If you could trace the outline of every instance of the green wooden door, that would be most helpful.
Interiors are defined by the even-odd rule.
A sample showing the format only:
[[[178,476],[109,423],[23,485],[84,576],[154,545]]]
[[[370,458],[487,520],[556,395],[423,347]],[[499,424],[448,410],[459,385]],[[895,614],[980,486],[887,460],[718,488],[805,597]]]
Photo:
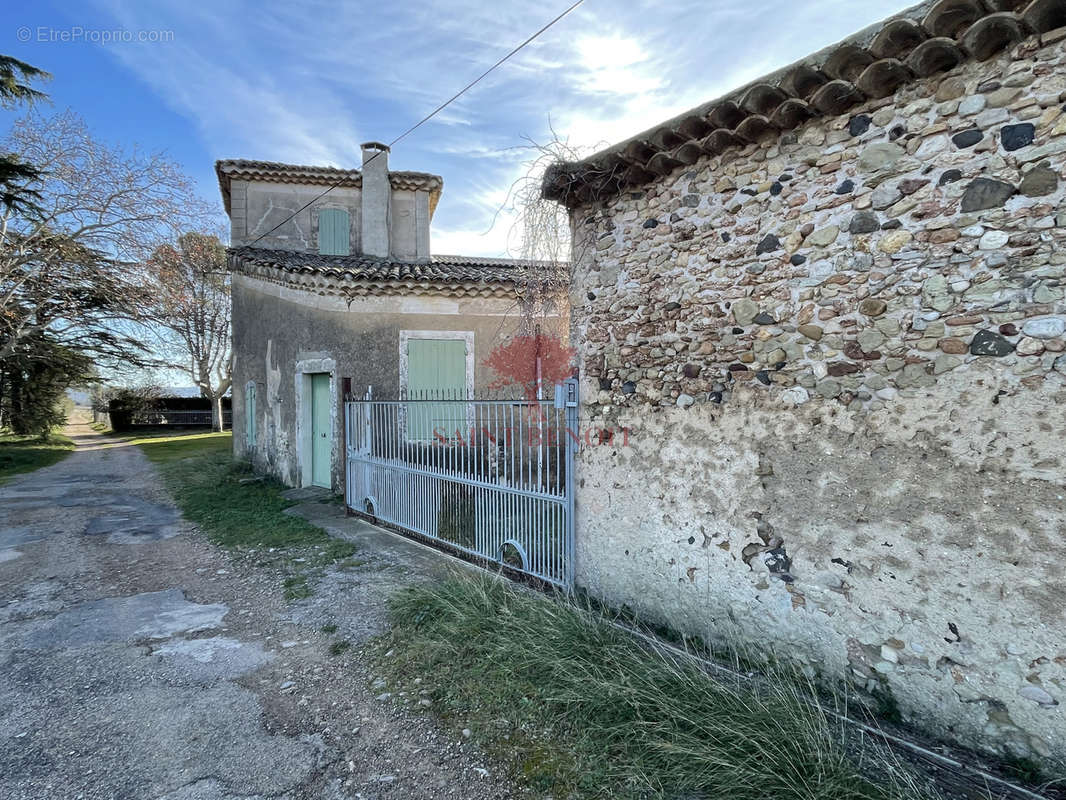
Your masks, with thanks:
[[[311,379],[311,461],[312,465],[311,476],[313,485],[331,489],[332,422],[330,407],[330,374],[312,374]]]
[[[448,339],[409,339],[408,344],[408,364],[407,387],[411,397],[465,397],[467,388],[466,373],[466,344],[464,340]],[[407,403],[407,439],[423,441],[430,440],[436,434],[451,437],[466,428],[465,403],[447,402]]]

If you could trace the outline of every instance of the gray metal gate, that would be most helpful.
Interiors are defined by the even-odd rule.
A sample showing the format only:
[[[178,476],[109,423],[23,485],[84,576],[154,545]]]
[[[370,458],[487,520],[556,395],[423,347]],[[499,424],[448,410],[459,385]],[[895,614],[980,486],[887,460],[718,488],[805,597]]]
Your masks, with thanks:
[[[405,530],[445,543],[471,555],[502,563],[565,589],[572,587],[574,563],[574,511],[573,472],[574,454],[579,443],[577,380],[570,380],[555,386],[554,396],[522,399],[465,398],[449,392],[424,392],[389,400],[375,399],[370,389],[362,400],[346,400],[346,501],[349,507]]]

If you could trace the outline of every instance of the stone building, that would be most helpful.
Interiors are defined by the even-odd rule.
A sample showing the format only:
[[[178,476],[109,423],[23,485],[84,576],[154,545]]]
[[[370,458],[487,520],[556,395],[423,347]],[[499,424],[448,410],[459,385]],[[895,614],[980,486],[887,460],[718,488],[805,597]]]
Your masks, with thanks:
[[[571,291],[571,343],[579,350],[584,411],[593,426],[629,429],[628,439],[580,451],[577,478],[577,580],[593,594],[709,640],[738,638],[754,648],[788,656],[828,683],[846,678],[934,735],[1060,765],[1066,757],[1066,598],[1061,576],[1066,554],[1066,346],[1064,166],[1066,155],[1066,3],[1061,0],[944,0],[925,4],[580,162],[554,166],[543,191],[570,209],[574,236]]]
[[[364,145],[362,171],[242,160],[218,161],[215,167],[224,204],[231,221],[232,325],[234,358],[233,421],[235,455],[291,486],[316,485],[340,491],[343,485],[343,388],[348,378],[359,397],[372,385],[377,397],[396,397],[398,393],[428,390],[471,394],[495,377],[484,363],[491,349],[527,324],[525,288],[553,265],[509,260],[430,255],[430,223],[442,190],[442,178],[427,173],[388,171],[388,147],[371,142]]]

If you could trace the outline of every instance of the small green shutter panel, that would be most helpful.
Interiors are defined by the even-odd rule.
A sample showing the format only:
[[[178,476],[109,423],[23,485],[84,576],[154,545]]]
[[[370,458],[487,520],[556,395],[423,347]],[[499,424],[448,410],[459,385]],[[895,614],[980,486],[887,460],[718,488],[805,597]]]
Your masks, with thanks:
[[[342,209],[335,209],[325,208],[318,211],[319,224],[319,253],[325,255],[350,255],[349,232],[349,213]]]
[[[253,381],[246,386],[245,406],[246,422],[246,446],[252,449],[255,445],[256,439],[256,387]]]
[[[429,396],[464,397],[466,392],[466,343],[462,340],[445,340],[411,339],[408,343],[408,366],[407,387],[413,398],[427,392]],[[435,431],[450,437],[466,428],[465,402],[421,402],[407,404],[407,439],[423,441],[433,439]]]

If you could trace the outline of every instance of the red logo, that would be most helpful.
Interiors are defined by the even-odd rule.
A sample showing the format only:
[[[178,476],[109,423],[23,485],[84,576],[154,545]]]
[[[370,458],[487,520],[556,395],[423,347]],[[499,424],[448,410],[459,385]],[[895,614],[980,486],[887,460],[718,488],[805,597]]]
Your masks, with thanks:
[[[489,385],[490,390],[516,385],[521,386],[525,397],[535,405],[539,405],[539,399],[556,384],[576,376],[575,351],[566,345],[556,336],[539,333],[531,335],[516,335],[506,342],[495,347],[483,363],[495,371],[499,377]]]

